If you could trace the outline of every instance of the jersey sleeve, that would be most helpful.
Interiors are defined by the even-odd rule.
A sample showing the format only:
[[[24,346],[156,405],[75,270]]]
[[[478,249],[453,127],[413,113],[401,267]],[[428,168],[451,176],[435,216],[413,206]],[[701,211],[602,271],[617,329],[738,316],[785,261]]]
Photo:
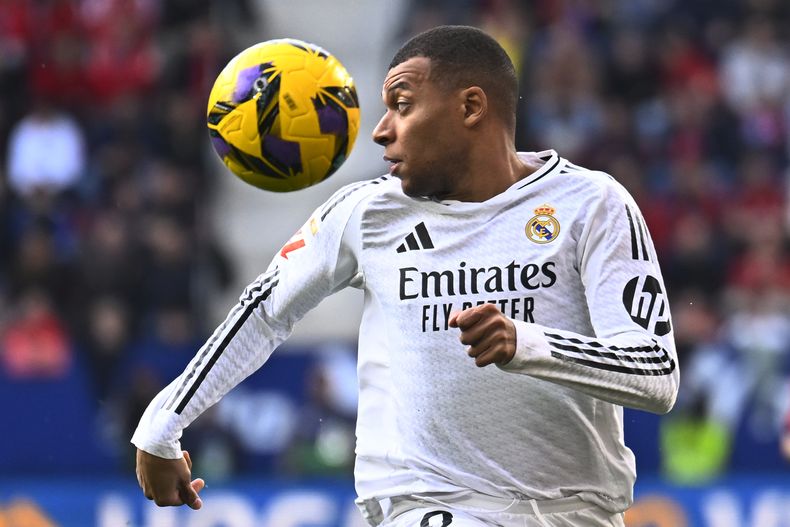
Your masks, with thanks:
[[[532,323],[514,321],[517,333],[517,349],[514,358],[501,368],[506,371],[522,373],[571,387],[611,403],[658,413],[666,413],[671,409],[677,396],[679,373],[667,295],[654,247],[642,216],[634,201],[621,186],[612,180],[603,185],[595,203],[587,209],[577,248],[576,260],[584,290],[594,335],[585,335]]]
[[[301,229],[287,242],[273,259],[267,270],[246,288],[226,318],[199,350],[181,374],[155,397],[145,411],[131,440],[135,446],[157,456],[173,459],[181,457],[180,438],[183,429],[230,390],[265,363],[275,348],[289,336],[295,323],[327,296],[349,285],[356,286],[362,278],[357,266],[358,244],[358,223],[352,219],[365,193],[363,188],[372,182],[362,182],[341,189],[321,207],[315,211]]]

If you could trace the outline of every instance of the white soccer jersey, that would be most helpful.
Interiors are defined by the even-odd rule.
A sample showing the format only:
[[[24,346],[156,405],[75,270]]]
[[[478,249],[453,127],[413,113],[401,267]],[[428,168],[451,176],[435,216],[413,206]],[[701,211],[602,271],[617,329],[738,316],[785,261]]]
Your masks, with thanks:
[[[347,285],[364,289],[364,309],[359,338],[359,403],[355,476],[359,502],[373,514],[377,499],[398,495],[469,490],[503,498],[555,499],[573,494],[615,513],[630,506],[635,475],[634,455],[623,443],[622,405],[664,413],[673,406],[678,384],[678,368],[665,289],[652,243],[639,210],[623,187],[606,174],[580,168],[549,152],[518,154],[541,169],[483,203],[440,202],[404,196],[398,179],[388,176],[349,185],[332,196],[276,256],[267,271],[246,289],[236,307],[176,380],[164,389],[148,407],[132,440],[139,448],[166,458],[180,458],[180,432],[198,415],[265,362],[277,345],[287,338],[295,322],[327,296]],[[507,366],[477,368],[459,340],[459,330],[448,327],[449,313],[487,302],[497,305],[517,326],[517,354]]]

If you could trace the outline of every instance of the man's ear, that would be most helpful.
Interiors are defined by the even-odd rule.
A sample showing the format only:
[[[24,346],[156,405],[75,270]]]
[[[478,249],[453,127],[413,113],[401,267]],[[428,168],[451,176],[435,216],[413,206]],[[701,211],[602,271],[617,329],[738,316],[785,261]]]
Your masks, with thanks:
[[[486,114],[488,108],[487,97],[484,91],[479,86],[473,86],[461,91],[461,95],[464,107],[464,124],[471,128],[481,121]]]

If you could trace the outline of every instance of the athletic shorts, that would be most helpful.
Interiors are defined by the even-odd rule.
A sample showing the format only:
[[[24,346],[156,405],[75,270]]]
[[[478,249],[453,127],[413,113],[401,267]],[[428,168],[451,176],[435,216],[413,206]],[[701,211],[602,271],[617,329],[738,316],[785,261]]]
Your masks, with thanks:
[[[385,518],[379,527],[624,527],[623,513],[612,513],[597,506],[574,497],[551,500],[510,501],[478,495],[458,497],[436,494],[391,498],[384,508]]]

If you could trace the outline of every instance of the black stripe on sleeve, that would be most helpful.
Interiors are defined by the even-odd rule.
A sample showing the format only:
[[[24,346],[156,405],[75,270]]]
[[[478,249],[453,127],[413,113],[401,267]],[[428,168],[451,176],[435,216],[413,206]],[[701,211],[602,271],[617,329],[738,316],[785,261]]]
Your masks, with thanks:
[[[274,280],[266,290],[251,303],[247,305],[242,315],[236,322],[219,345],[214,351],[208,361],[198,375],[194,382],[176,408],[175,413],[180,415],[216,362],[243,325],[262,302],[266,300],[270,295],[274,287],[278,284],[278,280]]]
[[[639,259],[635,228],[632,216],[629,208],[626,204],[625,208],[627,215],[629,223],[631,238],[632,259]]]
[[[619,365],[604,363],[599,363],[594,361],[568,356],[551,350],[551,356],[558,359],[600,369],[622,373],[647,376],[661,376],[670,374],[675,368],[675,363],[672,359],[667,367],[660,369],[649,369],[635,368]]]
[[[635,363],[648,364],[661,364],[666,363],[669,359],[668,354],[662,348],[657,349],[655,353],[662,352],[660,356],[647,357],[645,356],[638,356],[620,355],[609,352],[602,352],[591,349],[587,349],[576,346],[556,343],[549,343],[554,348],[563,351],[568,351],[599,358]]]
[[[643,260],[650,261],[649,253],[648,253],[645,241],[647,237],[647,229],[642,218],[638,216],[637,219],[638,226],[639,228],[641,245],[643,254]]]
[[[219,332],[215,333],[209,340],[205,346],[200,356],[174,392],[168,399],[163,407],[166,409],[171,410],[176,400],[180,397],[189,381],[194,375],[200,364],[215,344],[217,340],[229,324],[229,321],[242,309],[242,305],[236,305],[230,313],[227,320],[222,325]]]
[[[613,351],[634,352],[648,352],[655,351],[661,347],[654,341],[654,346],[625,347],[611,346],[605,346],[599,342],[593,341],[586,342],[576,338],[565,337],[557,334],[549,333],[543,333],[548,337],[553,339],[596,348],[605,348]]]
[[[274,268],[271,272],[266,274],[264,278],[261,282],[251,284],[243,294],[240,303],[235,306],[221,328],[221,330],[216,332],[205,346],[201,354],[169,401],[165,404],[165,408],[171,409],[197,371],[201,366],[201,364],[214,346],[216,342],[222,335],[226,327],[237,313],[241,310],[245,310],[241,318],[245,320],[247,316],[246,312],[249,306],[245,309],[245,304],[251,302],[256,295],[259,294],[263,287],[271,284],[264,294],[268,297],[272,288],[277,282],[271,282],[279,276],[279,268]],[[233,327],[240,326],[238,320]],[[230,331],[235,334],[237,329]],[[256,300],[256,306],[261,302]]]
[[[676,365],[665,349],[655,342],[653,346],[626,347],[606,346],[594,341],[585,342],[575,338],[567,338],[553,333],[544,333],[548,338],[581,345],[577,346],[556,342],[549,340],[552,356],[559,359],[606,370],[639,375],[666,375],[674,371]],[[648,365],[655,364],[662,365],[662,368],[641,368],[636,366],[640,364]],[[605,362],[605,359],[634,364],[634,366]],[[644,353],[653,353],[653,356],[645,356]],[[568,353],[582,355],[582,357],[572,355]]]

